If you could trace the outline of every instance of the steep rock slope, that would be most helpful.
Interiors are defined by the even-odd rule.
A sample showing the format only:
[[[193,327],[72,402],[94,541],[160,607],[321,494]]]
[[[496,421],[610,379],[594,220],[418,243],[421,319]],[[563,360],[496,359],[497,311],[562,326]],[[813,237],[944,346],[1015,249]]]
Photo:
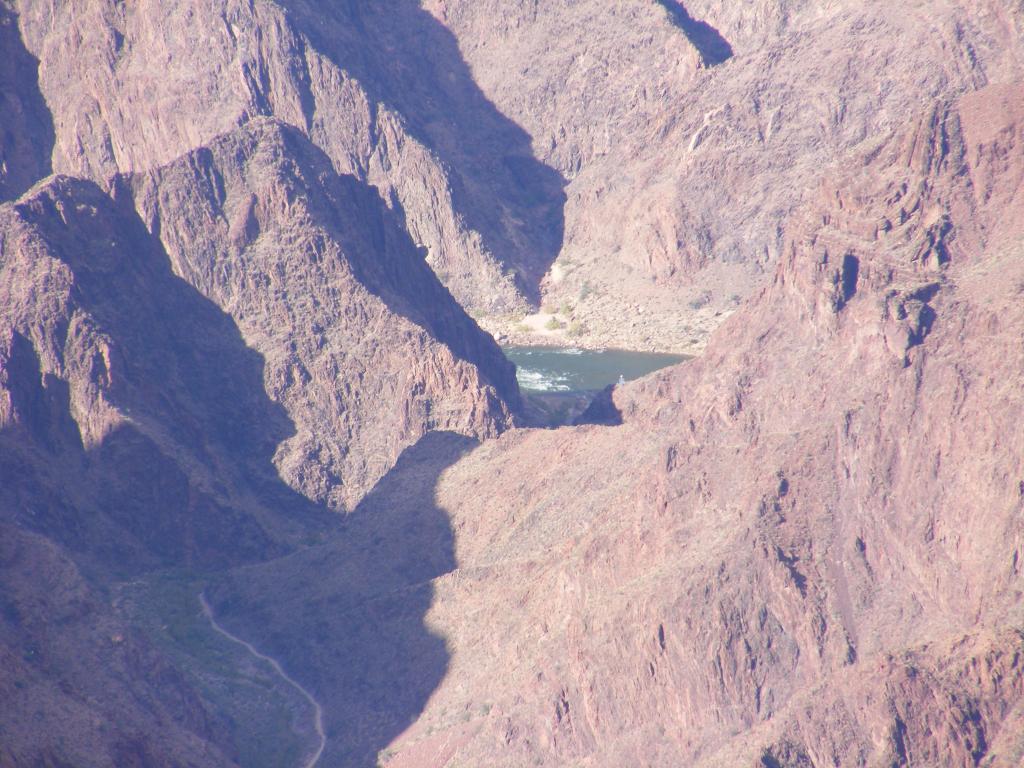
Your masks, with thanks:
[[[338,177],[320,152],[293,129],[265,120],[251,122],[207,147],[150,174],[114,177],[108,194],[91,182],[57,175],[0,209],[0,521],[15,551],[3,555],[4,614],[0,619],[5,691],[31,709],[4,716],[6,759],[26,763],[219,765],[234,760],[236,730],[210,716],[208,703],[111,606],[118,581],[148,579],[157,568],[205,572],[285,554],[338,527],[336,511],[358,500],[425,431],[446,426],[482,438],[508,426],[518,395],[511,366],[447,293],[374,192],[351,178]],[[68,577],[47,600],[38,595],[40,567]],[[424,631],[416,622],[407,627],[411,643]],[[419,621],[426,604],[406,614]],[[62,622],[59,642],[53,638],[54,622]],[[174,247],[168,254],[155,232]]]
[[[413,232],[409,209],[384,189],[393,211],[383,211],[362,170],[339,179],[341,153],[309,127],[307,91],[282,86],[311,57],[277,57],[316,40],[314,6],[240,5],[223,25],[157,23],[210,20],[208,5],[19,4],[28,50],[40,55],[42,91],[55,110],[55,161],[102,182],[53,177],[0,211],[0,479],[3,689],[20,708],[5,711],[4,759],[29,763],[225,764],[234,757],[229,738],[190,688],[111,612],[103,584],[165,566],[233,570],[211,594],[224,623],[275,656],[327,705],[329,759],[342,764],[635,765],[1017,765],[1024,750],[1021,577],[1024,447],[1021,436],[1024,127],[1009,5],[985,4],[975,18],[955,4],[904,7],[923,78],[866,132],[852,125],[856,156],[830,171],[778,237],[776,277],[717,337],[705,357],[614,394],[622,426],[511,433],[478,447],[466,435],[423,433],[438,426],[486,437],[502,427],[515,389],[495,350],[431,278],[399,222]],[[764,30],[785,37],[781,48],[816,52],[815,41],[871,40],[903,17],[875,7],[877,27],[843,5],[710,3],[682,14],[661,3],[688,41],[669,35],[685,70],[689,43],[718,78]],[[167,35],[174,28],[247,40],[260,51],[234,76],[206,80],[213,92],[183,86],[188,68],[210,63],[231,46]],[[347,3],[323,20],[330,39],[338,17],[394,48],[414,26]],[[431,89],[409,97],[411,109],[443,122]],[[491,176],[482,153],[459,161],[467,178]],[[337,524],[320,503],[350,507],[380,478],[351,514]],[[960,47],[938,70],[933,59],[945,34]],[[126,106],[157,94],[158,120]],[[900,100],[916,92],[932,99],[922,115]],[[934,36],[921,33],[921,10],[935,10]],[[19,175],[15,191],[45,171],[45,163]],[[700,151],[712,131],[682,134]],[[449,202],[419,208],[444,221]],[[817,77],[834,74],[828,49]],[[831,151],[800,160],[816,168]]]
[[[505,311],[522,304],[522,294],[541,277],[560,246],[563,195],[559,175],[533,158],[526,133],[495,110],[472,81],[449,33],[414,3],[217,2],[38,2],[15,2],[25,47],[41,61],[40,88],[55,121],[54,171],[101,181],[116,172],[142,172],[164,165],[256,116],[272,116],[301,130],[328,154],[336,170],[378,186],[382,198],[403,218],[412,237],[427,248],[431,263],[464,304]]]
[[[283,554],[338,525],[331,512],[353,504],[427,430],[446,427],[484,438],[508,426],[518,394],[510,364],[441,286],[419,252],[370,188],[343,176],[299,133],[270,120],[251,122],[200,151],[150,173],[112,178],[110,195],[91,182],[56,175],[0,209],[0,515],[12,552],[4,554],[3,686],[35,714],[4,717],[6,760],[30,763],[219,765],[234,760],[233,730],[213,718],[199,694],[111,608],[111,584],[166,567],[209,570]],[[41,563],[68,577],[46,600],[38,594]],[[54,621],[62,622],[59,642],[52,635]],[[64,606],[65,592],[81,595]]]
[[[372,190],[350,177],[337,177],[325,156],[293,128],[258,118],[164,168],[129,179],[133,197],[150,230],[164,242],[175,271],[234,318],[247,343],[266,359],[265,383],[268,396],[283,405],[297,432],[278,447],[275,462],[286,481],[309,498],[339,508],[352,507],[393,464],[402,450],[431,429],[450,430],[480,438],[491,437],[510,425],[519,399],[513,368],[491,339],[482,333],[440,284],[405,231]]]
[[[437,0],[425,4],[454,33],[480,87],[504,113],[528,130],[537,156],[568,178],[564,245],[542,288],[546,304],[567,307],[584,344],[649,348],[701,349],[709,331],[772,272],[786,238],[785,222],[816,187],[824,169],[889,132],[924,102],[958,96],[992,82],[1006,81],[1020,65],[1024,17],[1018,2],[877,4],[785,2],[726,3],[713,0],[519,3]],[[516,320],[495,318],[487,327],[514,334]]]
[[[99,442],[123,420],[96,391],[96,378],[111,377],[90,363],[76,389],[62,359],[65,329],[75,316],[74,297],[85,296],[118,324],[109,334],[127,334],[139,357],[158,359],[169,343],[181,355],[194,390],[183,392],[172,405],[159,404],[162,419],[168,424],[199,408],[192,432],[223,429],[225,446],[262,461],[273,456],[284,479],[308,498],[340,509],[355,503],[390,467],[402,449],[430,429],[452,429],[480,437],[492,436],[508,425],[519,398],[511,366],[440,285],[412,243],[375,196],[353,179],[337,177],[321,154],[297,133],[272,122],[256,122],[172,165],[145,176],[114,179],[113,191],[125,201],[116,209],[85,183],[62,180],[8,211],[4,266],[5,325],[33,342],[45,374],[54,374],[89,400],[74,403],[86,449]],[[200,325],[220,312],[199,296],[187,298],[192,285],[236,319],[246,344],[268,361],[236,366],[252,376],[238,383],[228,408],[210,399],[221,396],[215,385],[228,376],[206,353]],[[147,210],[147,225],[170,245],[170,254],[122,208],[128,203]],[[228,433],[276,421],[266,436]],[[276,416],[261,417],[260,401],[270,396]],[[109,359],[109,351],[75,351],[76,357]],[[124,249],[142,248],[147,260],[133,263]],[[103,273],[109,274],[116,298],[103,295]],[[41,280],[46,285],[53,304],[40,302]],[[220,315],[223,333],[231,334],[231,320]],[[82,280],[91,288],[86,295],[76,288]],[[184,315],[188,321],[174,326],[172,318]],[[247,349],[242,357],[260,359]]]
[[[824,203],[798,224],[774,282],[742,317],[726,325],[705,356],[619,397],[627,426],[568,434],[511,435],[457,465],[439,484],[438,503],[452,513],[459,570],[440,581],[431,621],[452,646],[451,687],[441,686],[408,748],[410,765],[440,722],[468,740],[455,754],[469,762],[504,741],[509,765],[536,759],[553,764],[693,763],[786,765],[919,763],[932,765],[1015,764],[1020,759],[1024,684],[1020,559],[1024,536],[1021,444],[1022,312],[1021,149],[1024,145],[1024,90],[995,86],[931,111],[885,140],[823,192]],[[501,658],[502,695],[483,682],[499,675],[486,658]],[[503,500],[485,510],[469,500],[482,494]],[[555,457],[571,457],[572,471],[549,469]],[[474,727],[455,724],[460,710],[476,714]],[[637,482],[609,482],[607,467]]]
[[[284,552],[288,544],[321,528],[328,518],[278,480],[270,461],[275,444],[289,433],[285,414],[263,394],[262,362],[244,344],[231,320],[170,271],[167,258],[129,205],[118,205],[91,183],[56,176],[0,210],[0,646],[4,736],[0,762],[12,765],[233,765],[237,754],[228,724],[207,705],[181,672],[113,609],[110,582],[164,566],[215,568]]]
[[[448,645],[447,673],[414,723],[380,755],[385,765],[785,765],[1016,765],[1024,749],[1024,594],[1019,565],[1024,545],[1024,447],[1017,425],[1024,414],[1022,171],[1024,90],[1007,85],[988,87],[954,102],[941,102],[877,141],[821,190],[820,201],[795,220],[774,279],[742,313],[724,325],[703,357],[615,393],[623,426],[511,432],[476,449],[437,476],[435,493],[417,507],[428,520],[437,507],[452,518],[452,568],[431,580],[434,597],[426,622]],[[347,623],[373,605],[384,626],[400,626],[399,615],[375,599],[348,606],[345,581],[326,576],[320,612],[335,632],[303,629],[307,610],[293,600],[315,569],[302,559],[269,563],[232,582],[218,597],[234,606],[236,624],[256,637],[274,625],[273,643],[316,676]],[[358,697],[332,702],[340,718]],[[401,485],[406,467],[399,465],[388,482]],[[389,689],[380,681],[367,690],[387,698]],[[421,573],[403,577],[421,590]]]
[[[155,651],[118,603],[126,583],[134,589],[167,568],[200,573],[284,554],[338,526],[333,512],[352,507],[421,435],[439,427],[488,438],[510,425],[519,398],[512,367],[436,279],[410,235],[408,214],[390,191],[385,204],[365,179],[344,175],[308,138],[311,128],[234,110],[230,95],[183,87],[135,46],[154,78],[133,71],[135,96],[106,79],[114,47],[126,50],[116,14],[144,8],[73,3],[21,9],[17,20],[3,8],[0,83],[5,106],[2,194],[13,198],[47,174],[52,164],[98,181],[55,175],[0,209],[0,519],[7,547],[0,555],[4,600],[0,626],[4,698],[19,708],[5,713],[2,761],[17,764],[221,765],[237,761],[239,733],[194,685],[195,675]],[[418,144],[428,174],[431,206],[448,181],[437,160]],[[157,97],[148,124],[136,98],[160,95],[154,84],[172,89],[175,109]],[[40,47],[39,89],[30,44],[33,19],[50,35]],[[181,51],[215,64],[213,52],[180,37]],[[422,607],[410,609],[409,643],[421,636]],[[211,75],[212,84],[230,89],[231,81]],[[405,142],[396,117],[391,138]]]
[[[25,48],[20,35],[16,18],[6,6],[0,6],[0,114],[4,115],[0,130],[0,202],[16,198],[36,181],[48,174],[53,143],[53,125],[38,86],[38,63]]]
[[[45,3],[21,0],[15,5],[27,52],[41,61],[40,89],[55,117],[54,169],[100,181],[116,172],[142,172],[167,163],[256,116],[272,116],[299,129],[324,150],[337,170],[374,184],[460,303],[488,315],[487,328],[514,336],[528,299],[562,307],[580,344],[690,350],[702,349],[709,332],[770,274],[785,239],[784,224],[828,165],[884,133],[918,104],[1005,80],[1019,64],[1022,23],[1020,5],[1010,2],[877,4],[647,0],[529,4],[396,0],[388,3],[240,2]]]
[[[667,375],[620,405],[637,429],[590,433],[547,450],[591,452],[615,462],[642,439],[638,433],[659,428],[665,442],[632,462],[643,481],[626,488],[608,486],[592,468],[572,486],[601,488],[595,514],[552,498],[558,478],[531,483],[482,539],[468,537],[465,565],[509,560],[554,520],[567,527],[570,566],[511,565],[548,577],[511,597],[547,606],[559,594],[561,607],[540,609],[541,647],[553,649],[524,663],[520,685],[539,671],[537,699],[553,703],[554,717],[540,721],[543,708],[519,708],[492,723],[525,752],[546,744],[569,759],[596,755],[602,764],[649,757],[647,738],[671,754],[731,766],[742,760],[785,765],[886,761],[949,765],[972,764],[984,755],[1010,766],[1019,756],[1022,694],[1020,550],[1022,539],[1020,410],[1024,362],[1020,345],[1021,205],[1022,90],[1018,87],[986,89],[952,107],[940,105],[871,150],[862,166],[826,189],[823,204],[798,225],[774,283],[739,322],[728,325],[704,358]],[[457,531],[479,517],[453,488],[439,493]],[[524,443],[506,467],[542,450]],[[473,608],[448,609],[440,589],[438,615],[455,616]],[[452,592],[476,595],[477,589],[453,585]]]
[[[327,765],[361,766],[378,764],[389,743],[415,722],[439,684],[450,674],[447,640],[423,620],[435,599],[435,579],[455,568],[452,531],[447,512],[432,502],[438,479],[457,459],[475,449],[477,442],[455,434],[433,432],[403,453],[397,465],[344,521],[342,529],[322,543],[278,561],[231,571],[210,592],[222,621],[244,636],[252,637],[281,660],[310,688],[324,707],[327,741],[322,760]]]
[[[263,392],[262,360],[245,345],[231,319],[171,272],[166,255],[145,229],[130,205],[117,204],[90,182],[56,177],[0,211],[0,281],[4,390],[0,419],[4,441],[2,493],[16,519],[100,563],[123,570],[161,562],[205,565],[242,560],[274,552],[279,535],[271,532],[294,502],[269,510],[284,488],[269,462],[276,444],[289,433],[286,415]],[[257,489],[261,492],[250,506],[237,503]]]
[[[5,702],[0,764],[46,766],[222,766],[237,765],[237,755],[225,721],[206,707],[178,670],[152,648],[139,631],[113,615],[105,594],[89,583],[66,552],[51,541],[16,526],[0,522],[0,694]]]

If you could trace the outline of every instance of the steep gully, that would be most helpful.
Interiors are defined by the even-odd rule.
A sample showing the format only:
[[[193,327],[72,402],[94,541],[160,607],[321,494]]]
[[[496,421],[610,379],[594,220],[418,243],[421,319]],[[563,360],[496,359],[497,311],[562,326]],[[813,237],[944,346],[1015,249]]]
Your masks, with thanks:
[[[256,658],[269,664],[278,676],[295,689],[308,701],[313,710],[313,725],[318,741],[317,748],[309,758],[302,763],[302,768],[313,768],[318,762],[326,745],[326,736],[323,724],[323,709],[321,705],[308,690],[288,674],[277,660],[272,657],[262,653],[248,642],[235,635],[218,623],[211,607],[204,593],[200,593],[198,597],[204,616],[216,632],[233,642],[245,648],[248,653]]]

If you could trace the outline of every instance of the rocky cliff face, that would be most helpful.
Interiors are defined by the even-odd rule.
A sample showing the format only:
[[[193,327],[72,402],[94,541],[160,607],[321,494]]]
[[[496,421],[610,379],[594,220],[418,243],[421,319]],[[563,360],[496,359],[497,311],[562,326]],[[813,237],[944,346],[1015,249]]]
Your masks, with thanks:
[[[38,63],[25,48],[18,28],[16,16],[4,5],[0,11],[0,107],[4,118],[0,136],[0,202],[16,198],[37,180],[49,173],[53,143],[53,131],[52,120],[38,88]]]
[[[394,463],[401,451],[431,429],[450,430],[480,438],[493,437],[510,424],[519,399],[513,368],[490,338],[484,336],[439,283],[407,233],[370,188],[349,177],[337,177],[326,157],[297,131],[272,121],[257,120],[164,168],[132,177],[127,183],[149,229],[163,241],[175,272],[233,317],[247,344],[265,358],[264,384],[269,397],[285,407],[296,433],[280,444],[274,460],[287,482],[309,498],[336,508],[351,508]]]
[[[524,4],[443,1],[427,5],[452,30],[484,93],[531,134],[536,155],[568,178],[564,244],[542,287],[546,303],[568,307],[585,343],[610,346],[700,349],[710,331],[772,272],[785,242],[785,220],[809,199],[824,170],[851,151],[863,152],[925,102],[962,95],[987,83],[1005,81],[1019,64],[1020,9],[1006,3],[905,3],[892,7],[856,3],[652,1]],[[489,327],[508,332],[509,324],[497,321]]]
[[[166,257],[129,206],[117,204],[90,182],[57,177],[2,211],[0,293],[3,318],[4,399],[0,414],[4,440],[5,507],[23,523],[97,560],[128,568],[156,561],[203,563],[251,558],[273,550],[273,536],[258,522],[262,505],[243,510],[231,501],[234,492],[275,482],[269,460],[276,444],[288,433],[282,409],[262,393],[262,361],[244,344],[231,320],[171,272]]]
[[[1024,605],[1019,563],[1024,549],[1024,349],[1024,126],[1020,4],[796,2],[434,3],[40,3],[22,0],[0,16],[0,93],[8,109],[0,144],[0,350],[0,681],[4,764],[228,765],[237,761],[249,701],[276,702],[268,686],[237,689],[250,666],[197,621],[200,587],[226,626],[274,657],[324,705],[325,763],[345,765],[655,765],[736,766],[1018,765],[1024,752]],[[501,313],[535,289],[580,303],[579,316],[622,322],[590,329],[590,339],[700,338],[727,313],[719,287],[753,297],[719,328],[702,357],[611,393],[604,426],[512,431],[518,396],[509,366],[428,268],[432,266],[464,302]],[[148,635],[121,596],[172,577],[182,579],[186,608],[152,598]],[[284,737],[304,733],[284,703]],[[196,673],[213,658],[227,665],[216,679]]]
[[[1016,765],[1020,760],[1024,689],[1021,581],[1023,444],[1016,426],[1023,414],[1021,184],[1024,90],[1010,84],[990,87],[919,113],[837,171],[804,214],[794,219],[774,278],[750,306],[724,325],[703,357],[615,393],[623,426],[513,432],[476,449],[438,475],[432,495],[404,513],[410,520],[444,511],[454,531],[451,566],[434,576],[426,625],[447,642],[447,671],[419,715],[382,752],[385,765],[758,765]],[[274,583],[301,584],[308,562],[270,563],[234,581],[220,598],[244,606],[234,619],[249,632],[301,622],[302,610],[274,593]],[[317,600],[328,626],[362,621],[365,603],[347,595],[370,589],[369,605],[392,604],[381,592],[328,576]],[[319,676],[317,661],[338,651],[338,633],[276,635],[276,647]],[[364,707],[347,689],[385,697],[397,673],[334,687],[332,705],[341,724]],[[397,607],[375,614],[380,633],[401,637],[408,618]],[[388,482],[401,485],[421,476],[400,464]],[[397,575],[411,590],[429,571]],[[342,745],[351,737],[340,723],[333,735]],[[387,655],[378,664],[400,670]]]
[[[446,749],[469,762],[501,743],[499,764],[543,763],[753,765],[1016,764],[1021,755],[1022,669],[1020,550],[1022,545],[1021,444],[1017,428],[1022,402],[1020,194],[1024,90],[994,85],[918,116],[836,177],[801,225],[794,224],[776,278],[743,315],[725,325],[705,356],[619,395],[626,426],[506,437],[462,462],[439,484],[438,502],[452,514],[459,570],[438,581],[438,597],[428,620],[450,640],[452,670],[394,765],[428,764]],[[483,509],[465,491],[483,486],[506,502]],[[508,680],[501,691],[483,681]],[[569,463],[550,471],[556,456]],[[428,735],[444,723],[445,737]]]
[[[336,170],[374,185],[460,303],[484,315],[489,330],[510,334],[531,302],[563,307],[577,344],[691,351],[702,349],[710,331],[771,274],[784,242],[783,225],[832,162],[867,146],[922,102],[956,96],[998,80],[1017,66],[1013,44],[1022,32],[1019,10],[1000,2],[867,6],[857,3],[762,2],[742,5],[671,0],[497,5],[477,2],[311,3],[37,3],[25,0],[16,4],[27,57],[41,61],[39,87],[54,119],[53,170],[101,181],[117,172],[145,172],[195,150],[256,116],[268,116],[297,129],[325,152]]]
[[[560,245],[562,191],[558,174],[534,160],[526,134],[493,108],[472,80],[448,32],[413,3],[376,4],[246,3],[31,3],[16,3],[24,44],[41,63],[40,87],[56,123],[53,170],[100,181],[117,172],[143,172],[166,164],[256,116],[271,116],[301,131],[328,155],[336,171],[370,182],[403,221],[414,240],[427,249],[430,262],[464,304],[496,310],[522,305],[522,293],[538,281]]]
[[[182,673],[111,606],[110,583],[162,566],[219,567],[284,551],[284,543],[316,525],[316,513],[298,517],[295,496],[270,472],[269,456],[286,423],[280,408],[261,395],[261,362],[243,343],[227,317],[171,273],[166,257],[129,206],[117,205],[92,183],[56,177],[0,211],[0,515],[3,521],[0,551],[2,684],[5,699],[3,763],[11,765],[129,765],[232,764],[236,750],[222,718],[214,715]]]
[[[353,508],[407,447],[431,429],[449,429],[482,439],[511,426],[519,397],[512,366],[438,281],[397,215],[363,182],[337,173],[329,160],[302,132],[272,119],[255,118],[168,164],[93,181],[65,176],[47,177],[0,211],[0,513],[13,550],[4,554],[3,591],[9,603],[0,623],[5,691],[29,709],[4,719],[4,762],[15,764],[230,764],[238,754],[237,739],[189,677],[155,650],[110,600],[122,579],[147,580],[156,569],[215,570],[284,554],[338,525],[330,513]],[[50,600],[40,597],[40,567],[70,574]],[[26,169],[10,183],[27,186],[41,169]],[[62,641],[50,638],[54,621],[62,621]],[[65,607],[65,590],[82,595]]]

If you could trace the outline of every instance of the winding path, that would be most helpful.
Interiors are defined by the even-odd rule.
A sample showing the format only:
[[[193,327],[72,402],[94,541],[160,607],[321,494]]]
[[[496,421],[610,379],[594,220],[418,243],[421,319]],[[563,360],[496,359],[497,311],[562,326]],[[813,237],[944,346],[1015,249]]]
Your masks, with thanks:
[[[242,646],[253,656],[269,664],[280,677],[300,693],[309,703],[313,709],[314,717],[314,729],[319,740],[318,747],[309,759],[302,763],[301,768],[314,768],[319,760],[324,750],[326,742],[326,737],[323,725],[323,708],[307,689],[286,673],[279,662],[275,659],[258,651],[253,645],[230,632],[218,623],[204,593],[199,593],[199,600],[203,613],[215,631],[233,642]]]

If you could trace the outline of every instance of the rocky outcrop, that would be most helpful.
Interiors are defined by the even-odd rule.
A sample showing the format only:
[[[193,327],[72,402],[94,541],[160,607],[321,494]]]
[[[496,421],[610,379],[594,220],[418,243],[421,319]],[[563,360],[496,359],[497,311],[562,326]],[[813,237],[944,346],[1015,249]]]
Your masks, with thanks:
[[[51,118],[38,87],[38,63],[25,48],[18,29],[16,16],[5,6],[0,8],[0,111],[3,115],[3,124],[0,128],[0,202],[15,199],[35,182],[49,173],[53,143],[53,127]]]
[[[771,274],[786,239],[784,225],[830,165],[850,151],[863,151],[918,105],[1012,78],[1023,23],[1019,11],[999,2],[877,7],[855,3],[757,2],[738,6],[713,0],[638,0],[517,4],[454,1],[393,4],[280,2],[50,4],[19,0],[17,20],[28,55],[41,61],[39,88],[54,116],[53,170],[103,181],[114,173],[153,171],[255,117],[272,117],[295,128],[325,152],[336,171],[372,184],[461,304],[485,315],[488,329],[509,333],[532,302],[569,307],[577,343],[679,351],[701,350],[710,332]]]
[[[1018,8],[998,3],[860,7],[856,4],[675,2],[493,6],[388,4],[25,3],[18,2],[19,72],[39,58],[39,88],[54,116],[53,167],[88,178],[48,177],[43,160],[4,178],[19,199],[0,208],[0,572],[0,687],[18,706],[3,716],[5,761],[22,763],[223,764],[235,759],[230,735],[203,697],[113,609],[110,585],[170,567],[204,575],[219,622],[275,660],[324,706],[327,762],[351,766],[530,765],[1017,765],[1024,719],[1021,557],[1024,552],[1024,406],[1023,118]],[[517,401],[510,368],[426,267],[460,263],[470,282],[454,290],[504,306],[551,264],[561,182],[532,159],[528,140],[486,98],[534,136],[533,153],[571,180],[565,250],[548,277],[551,297],[592,275],[639,313],[635,296],[725,314],[706,280],[770,275],[698,359],[606,394],[594,424],[551,430],[508,430]],[[653,61],[662,92],[621,87]],[[615,117],[602,136],[581,104]],[[30,130],[13,121],[4,152]],[[593,68],[575,43],[592,42]]]
[[[1020,237],[1021,89],[1010,85],[990,87],[921,112],[836,173],[815,204],[794,221],[772,284],[721,329],[704,356],[613,393],[621,426],[508,432],[439,473],[430,495],[452,522],[452,561],[429,581],[434,595],[425,621],[447,644],[446,672],[420,713],[381,753],[385,765],[661,764],[778,766],[887,764],[1012,765],[1019,761],[1024,694],[1021,573],[1023,447],[1017,425],[1024,414]],[[277,610],[300,626],[303,608],[287,605],[309,564],[263,564],[258,579],[238,578],[219,599],[255,609],[234,619],[255,635]],[[315,678],[342,636],[298,630],[275,641]],[[328,576],[320,606],[352,620],[383,596],[349,607],[347,581]],[[386,690],[398,673],[364,681],[357,698],[336,689],[335,718]],[[381,635],[402,637],[406,619],[397,607],[374,614]],[[418,594],[428,570],[397,575],[404,595]],[[423,477],[400,465],[388,479],[389,488]]]
[[[12,392],[5,425],[55,434],[28,441],[27,445],[54,445],[80,465],[89,451],[111,452],[110,463],[148,452],[133,443],[140,432],[177,474],[205,476],[198,486],[261,489],[281,476],[307,499],[341,510],[357,501],[411,444],[430,429],[452,429],[478,437],[493,436],[508,425],[519,399],[511,365],[452,300],[378,199],[354,180],[337,177],[321,154],[296,133],[273,122],[256,122],[167,168],[112,182],[117,204],[89,183],[58,178],[5,212],[3,278],[5,341]],[[166,527],[175,529],[183,508],[193,510],[200,525],[222,517],[185,494],[191,483],[175,480],[178,491],[160,494]],[[138,530],[183,557],[174,542],[186,535],[142,519]],[[101,492],[150,493],[153,477],[123,475]],[[100,504],[129,516],[137,498]],[[238,554],[246,537],[224,531]],[[134,213],[135,205],[146,211],[149,233]],[[207,531],[198,539],[208,546],[218,537]]]
[[[308,498],[339,508],[350,508],[392,467],[400,452],[430,430],[451,430],[479,438],[493,437],[510,425],[520,401],[513,368],[492,340],[483,334],[439,283],[410,238],[372,190],[351,177],[337,177],[326,157],[297,131],[274,121],[257,120],[168,166],[125,181],[149,229],[163,241],[175,272],[235,319],[246,343],[265,359],[264,384],[270,399],[283,405],[296,432],[278,446],[274,461],[286,481]]]
[[[16,3],[24,45],[42,62],[40,87],[56,123],[53,170],[101,181],[116,173],[149,171],[200,148],[256,116],[270,116],[299,130],[325,151],[337,172],[370,182],[401,219],[416,242],[426,248],[430,262],[464,304],[495,310],[522,305],[522,291],[538,281],[560,245],[563,194],[558,174],[533,159],[526,134],[494,109],[473,82],[448,32],[413,3],[404,2],[382,7],[353,3],[146,2],[127,5],[118,2],[49,4],[27,0]]]
[[[146,649],[145,639],[106,603],[110,582],[168,567],[213,570],[284,554],[336,527],[333,512],[355,503],[424,432],[444,427],[487,438],[509,425],[518,395],[511,365],[455,303],[374,193],[351,178],[341,178],[301,135],[272,121],[256,121],[171,165],[144,175],[114,177],[109,195],[89,181],[53,176],[0,212],[0,516],[13,552],[3,578],[9,609],[0,620],[0,649],[8,660],[1,683],[27,708],[4,718],[4,759],[16,763],[226,764],[234,759],[233,737],[209,715],[209,704],[168,661]],[[84,599],[50,648],[50,629],[63,610],[21,591],[43,588],[40,573],[86,567],[102,593]],[[18,548],[52,554],[21,557]]]
[[[273,504],[289,500],[269,464],[275,445],[289,433],[283,410],[263,394],[262,360],[245,345],[231,320],[170,271],[166,255],[145,229],[130,205],[118,205],[90,182],[58,177],[39,187],[16,204],[0,209],[0,288],[3,397],[0,415],[4,508],[14,519],[97,563],[129,570],[158,563],[223,564],[272,554],[285,531],[274,520],[288,519]],[[251,505],[239,504],[241,495],[263,488],[262,499]]]
[[[866,6],[862,3],[755,2],[738,4],[711,0],[685,0],[520,4],[441,0],[427,5],[453,31],[480,87],[497,106],[533,136],[536,155],[568,178],[564,244],[542,288],[546,304],[571,307],[578,337],[589,345],[689,351],[702,348],[711,330],[771,276],[787,239],[788,216],[809,203],[826,170],[849,153],[865,153],[921,104],[956,97],[990,83],[1014,78],[1024,22],[1019,8],[1002,2]],[[519,321],[488,321],[494,331],[506,331]]]

